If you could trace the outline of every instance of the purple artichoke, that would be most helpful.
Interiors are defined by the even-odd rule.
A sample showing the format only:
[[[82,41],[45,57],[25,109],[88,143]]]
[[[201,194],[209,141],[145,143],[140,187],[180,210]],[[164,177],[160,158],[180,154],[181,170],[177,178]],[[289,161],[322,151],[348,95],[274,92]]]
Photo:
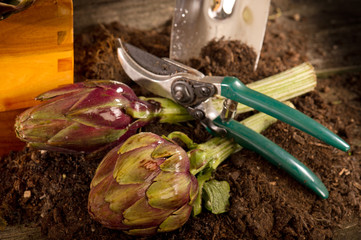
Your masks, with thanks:
[[[68,152],[90,152],[109,146],[115,146],[137,132],[137,129],[147,124],[152,120],[157,118],[162,122],[171,122],[185,121],[190,119],[190,117],[184,108],[166,99],[157,98],[147,101],[139,99],[130,87],[120,82],[103,80],[105,81],[90,81],[74,84],[66,85],[42,94],[36,99],[44,101],[38,105],[28,109],[18,116],[15,125],[15,130],[18,137],[22,140],[28,142],[31,146],[41,149]]]
[[[152,133],[138,133],[125,141],[122,145],[111,150],[104,158],[98,167],[91,183],[91,188],[88,203],[88,210],[92,218],[109,228],[122,230],[131,235],[150,235],[159,232],[166,232],[174,230],[182,226],[188,219],[192,210],[192,204],[198,193],[198,184],[196,179],[189,171],[190,162],[186,152],[179,146]]]

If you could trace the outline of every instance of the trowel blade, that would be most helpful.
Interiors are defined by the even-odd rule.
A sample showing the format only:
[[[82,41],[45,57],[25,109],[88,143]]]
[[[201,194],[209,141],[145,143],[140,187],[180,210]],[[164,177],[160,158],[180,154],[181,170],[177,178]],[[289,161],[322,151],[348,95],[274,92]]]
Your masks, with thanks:
[[[172,25],[170,52],[170,58],[178,60],[185,61],[193,57],[198,57],[202,48],[209,43],[213,39],[217,40],[223,38],[225,40],[239,40],[244,43],[253,48],[256,54],[255,67],[257,66],[262,46],[269,13],[270,0],[177,0]]]

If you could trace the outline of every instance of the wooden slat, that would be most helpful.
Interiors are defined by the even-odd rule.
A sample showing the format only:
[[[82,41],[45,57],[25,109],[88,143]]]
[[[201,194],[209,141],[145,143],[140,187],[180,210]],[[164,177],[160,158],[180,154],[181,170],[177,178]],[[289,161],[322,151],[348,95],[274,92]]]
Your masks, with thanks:
[[[161,25],[171,18],[176,0],[131,0],[76,0],[74,3],[74,17],[77,21],[74,21],[74,28],[76,32],[82,31],[89,26],[100,23],[109,23],[115,21],[128,26],[143,30],[154,28]]]
[[[18,109],[20,110],[15,110],[3,112],[0,112],[0,156],[2,156],[9,153],[12,149],[13,151],[20,150],[25,146],[25,143],[19,140],[16,136],[14,129],[14,124],[16,117],[19,113],[23,111],[23,109]]]
[[[39,94],[59,86],[73,82],[73,9],[72,0],[57,0],[53,1],[43,0],[37,0],[31,7],[22,12],[15,14],[4,20],[0,21],[0,74],[1,78],[0,97],[0,155],[4,155],[11,150],[19,150],[25,145],[15,137],[13,125],[16,115],[20,113],[21,109],[38,104],[34,99]]]
[[[15,14],[0,22],[0,71],[1,77],[0,100],[0,111],[4,111],[28,107],[35,104],[34,98],[41,93],[48,90],[64,84],[73,82],[73,17],[72,0],[66,0],[51,1],[43,0],[37,0],[30,8],[22,12]]]

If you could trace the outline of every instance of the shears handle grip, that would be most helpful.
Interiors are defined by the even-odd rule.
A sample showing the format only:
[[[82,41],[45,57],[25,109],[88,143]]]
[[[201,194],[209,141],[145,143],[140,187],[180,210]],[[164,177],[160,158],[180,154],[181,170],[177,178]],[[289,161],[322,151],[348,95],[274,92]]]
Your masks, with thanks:
[[[226,77],[222,80],[221,87],[221,95],[232,100],[243,104],[274,117],[303,131],[343,151],[347,151],[351,148],[345,141],[325,127],[319,123],[302,113],[272,98],[251,89],[244,85],[241,81],[234,77]]]
[[[252,130],[240,123],[232,119],[228,121],[222,121],[221,117],[218,117],[212,122],[216,125],[227,130],[226,137],[232,138],[240,145],[250,150],[252,150],[258,153],[274,165],[284,170],[299,182],[310,189],[323,199],[327,199],[329,194],[327,189],[320,179],[309,169],[297,159],[280,147],[262,135]]]

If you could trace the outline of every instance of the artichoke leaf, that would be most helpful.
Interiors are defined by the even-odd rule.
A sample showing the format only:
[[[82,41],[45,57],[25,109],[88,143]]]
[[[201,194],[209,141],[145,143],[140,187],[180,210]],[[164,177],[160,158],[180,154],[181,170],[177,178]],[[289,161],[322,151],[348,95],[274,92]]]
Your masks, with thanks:
[[[179,228],[179,226],[181,226],[185,224],[189,218],[190,213],[192,210],[192,206],[188,205],[185,205],[176,211],[165,220],[163,221],[159,227],[158,232],[167,232],[175,230]]]
[[[114,169],[113,176],[119,184],[141,184],[145,182],[150,182],[159,174],[160,170],[159,166],[165,159],[154,159],[150,156],[154,148],[151,146],[147,146],[145,147],[139,148],[132,151],[129,151],[119,156]]]
[[[149,133],[145,133],[141,132],[141,133],[134,135],[127,139],[127,141],[123,143],[118,152],[118,154],[122,154],[126,152],[131,151],[138,148],[143,147],[154,144],[159,144],[163,142],[164,142],[160,137],[154,134]]]
[[[110,143],[115,141],[119,139],[123,135],[127,132],[127,129],[115,130],[112,128],[103,127],[101,128],[95,128],[84,125],[74,122],[74,123],[58,132],[56,135],[49,139],[48,144],[63,147],[72,148],[72,147],[76,148],[79,146],[83,149],[87,149],[87,146],[93,148],[97,146],[103,146],[105,142]]]
[[[202,197],[205,202],[205,207],[210,211],[215,214],[218,214],[223,213],[227,211],[229,206],[230,188],[229,183],[225,181],[210,180],[210,181],[204,183],[203,189],[203,193]]]
[[[154,182],[149,188],[146,193],[149,203],[152,207],[162,209],[176,209],[185,204],[190,200],[189,197],[191,179],[189,173],[179,173],[165,172],[161,172],[154,180]]]
[[[123,219],[124,224],[125,224],[131,227],[142,227],[142,228],[146,227],[157,226],[160,224],[172,213],[173,209],[167,210],[160,209],[156,208],[154,208],[148,204],[148,202],[146,198],[142,198],[139,200],[134,204],[130,207],[125,210],[123,214],[124,220]]]

